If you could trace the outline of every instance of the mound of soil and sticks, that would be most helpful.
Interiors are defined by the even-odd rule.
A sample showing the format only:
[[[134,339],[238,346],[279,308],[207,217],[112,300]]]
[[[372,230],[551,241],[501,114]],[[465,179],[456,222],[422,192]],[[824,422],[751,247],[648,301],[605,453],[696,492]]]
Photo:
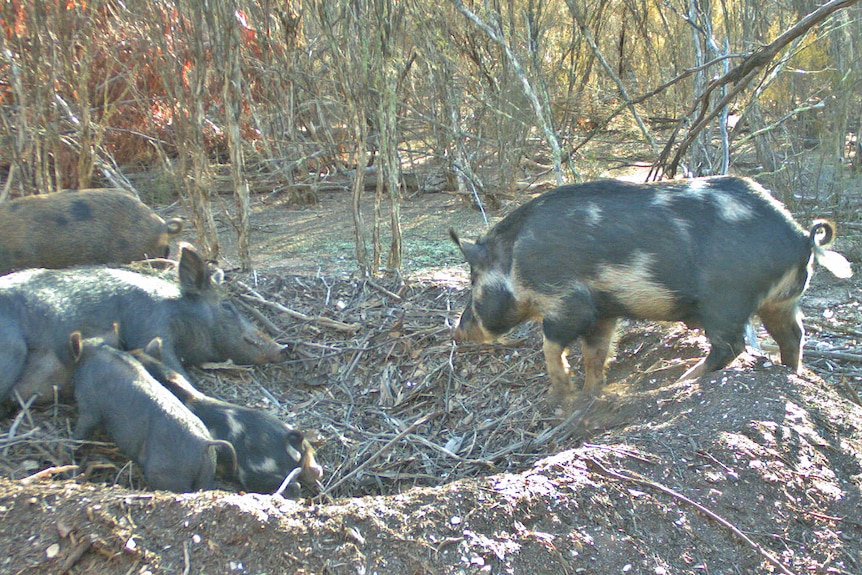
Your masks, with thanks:
[[[319,492],[305,491],[300,500],[240,492],[234,484],[219,484],[219,490],[181,495],[147,490],[137,470],[107,442],[72,440],[75,405],[29,406],[0,424],[0,573],[69,573],[132,574],[159,573],[338,574],[585,573],[607,574],[862,573],[862,410],[855,389],[859,382],[859,280],[838,281],[820,272],[803,300],[809,334],[803,372],[797,375],[771,360],[769,340],[760,332],[765,351],[745,354],[727,369],[694,382],[674,382],[705,351],[705,338],[676,324],[623,322],[606,392],[597,399],[583,398],[567,418],[556,417],[544,400],[548,385],[537,326],[525,326],[499,345],[453,345],[449,334],[466,298],[465,266],[426,270],[403,279],[362,279],[303,256],[305,266],[275,266],[279,252],[270,250],[255,274],[228,273],[230,294],[258,324],[292,349],[287,363],[250,368],[221,363],[191,370],[199,389],[213,396],[269,411],[310,434],[326,472]],[[575,348],[570,357],[578,374],[580,353]],[[290,214],[273,210],[269,224]],[[314,217],[309,225],[333,229]]]

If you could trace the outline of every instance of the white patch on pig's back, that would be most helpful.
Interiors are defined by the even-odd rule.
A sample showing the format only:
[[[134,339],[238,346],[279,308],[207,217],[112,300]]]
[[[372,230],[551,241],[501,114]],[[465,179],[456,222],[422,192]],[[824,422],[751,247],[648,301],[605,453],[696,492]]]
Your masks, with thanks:
[[[748,204],[732,196],[721,193],[714,193],[711,198],[715,204],[722,219],[728,222],[741,222],[754,218],[754,212]]]
[[[245,433],[245,428],[243,424],[236,416],[236,412],[233,410],[226,410],[226,417],[228,428],[229,437],[234,441]]]

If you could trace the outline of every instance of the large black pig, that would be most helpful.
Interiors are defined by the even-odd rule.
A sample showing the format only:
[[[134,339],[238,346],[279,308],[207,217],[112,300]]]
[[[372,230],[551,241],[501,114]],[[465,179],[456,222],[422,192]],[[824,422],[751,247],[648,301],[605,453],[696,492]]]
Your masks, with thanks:
[[[453,230],[449,233],[470,265],[472,293],[453,336],[458,341],[491,341],[526,320],[542,320],[545,359],[552,384],[550,401],[555,404],[572,397],[575,391],[566,359],[567,346],[580,338],[585,374],[584,392],[595,395],[603,380],[618,317],[684,322],[703,329],[710,343],[709,355],[685,373],[683,379],[694,378],[724,367],[744,350],[743,331],[750,316],[756,313],[780,348],[782,363],[797,371],[800,367],[803,330],[798,300],[808,284],[814,260],[839,277],[852,276],[849,263],[841,255],[825,249],[836,235],[833,223],[818,219],[807,232],[798,225],[780,203],[753,180],[735,177],[711,177],[640,185],[612,180],[564,186],[544,194],[517,208],[475,243],[463,242]]]
[[[157,382],[131,355],[115,349],[117,334],[85,339],[76,330],[69,338],[71,353],[76,363],[73,384],[78,411],[75,438],[86,439],[95,428],[102,426],[122,452],[140,465],[147,484],[153,489],[187,492],[213,488],[216,465],[215,447],[233,450],[230,443],[212,438],[203,423],[174,396]]]
[[[204,362],[232,360],[243,365],[282,361],[284,348],[260,331],[228,301],[222,298],[219,287],[224,273],[207,265],[192,247],[185,245],[180,248],[178,271],[179,283],[122,269],[87,267],[58,270],[26,270],[0,277],[0,402],[14,391],[25,400],[35,394],[42,400],[51,401],[56,387],[61,396],[70,396],[71,369],[74,364],[68,344],[69,333],[80,330],[85,338],[103,334],[116,322],[120,327],[120,343],[124,349],[143,348],[156,336],[163,340],[162,360],[171,368],[184,373],[183,364],[198,365]]]
[[[274,416],[264,411],[237,405],[208,396],[195,388],[187,378],[168,367],[158,359],[162,356],[162,341],[157,337],[143,350],[134,350],[130,352],[156,380],[172,393],[194,414],[202,421],[214,438],[228,441],[234,446],[234,453],[219,452],[219,472],[225,479],[239,482],[247,492],[274,493],[292,470],[300,466],[299,479],[305,486],[314,487],[322,475],[322,467],[316,462],[314,449],[302,433],[290,427]]]

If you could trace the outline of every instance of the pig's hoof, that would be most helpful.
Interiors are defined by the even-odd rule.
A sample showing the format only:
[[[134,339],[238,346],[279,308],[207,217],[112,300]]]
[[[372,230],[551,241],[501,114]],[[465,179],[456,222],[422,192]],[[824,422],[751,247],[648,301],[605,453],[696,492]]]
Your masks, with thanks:
[[[566,384],[561,385],[557,383],[553,384],[550,389],[548,395],[548,402],[554,409],[565,408],[566,404],[571,405],[575,397],[578,395],[574,387],[571,383],[567,382]]]
[[[571,416],[575,408],[577,402],[575,396],[573,396],[549,405],[553,408],[553,418],[560,420],[565,420]]]

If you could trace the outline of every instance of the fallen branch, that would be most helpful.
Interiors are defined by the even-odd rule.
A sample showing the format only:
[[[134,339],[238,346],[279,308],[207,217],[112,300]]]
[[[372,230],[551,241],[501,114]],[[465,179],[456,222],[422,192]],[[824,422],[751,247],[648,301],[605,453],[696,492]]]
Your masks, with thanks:
[[[370,278],[366,278],[365,281],[367,284],[379,291],[385,295],[397,301],[402,301],[403,299],[401,296],[387,289]]]
[[[804,356],[816,358],[842,360],[862,363],[862,355],[838,351],[831,351],[811,349],[804,349]],[[773,353],[781,351],[775,344],[762,344],[761,347],[766,351]]]
[[[329,328],[348,333],[350,335],[357,333],[362,327],[358,324],[350,324],[320,316],[313,317],[291,309],[279,303],[270,301],[266,299],[260,294],[242,282],[236,282],[241,286],[249,293],[239,294],[243,298],[271,308],[279,312],[298,320],[314,323],[325,328]]]
[[[49,467],[20,480],[21,484],[26,485],[36,481],[52,477],[54,475],[76,470],[78,469],[78,465],[71,464],[69,465]]]
[[[753,549],[757,551],[763,558],[787,575],[795,575],[768,551],[751,539],[737,527],[713,511],[672,489],[654,481],[635,477],[625,474],[620,471],[610,469],[594,458],[588,457],[586,461],[588,467],[592,468],[592,471],[617,480],[635,483],[653,488],[689,505],[728,529]]]

